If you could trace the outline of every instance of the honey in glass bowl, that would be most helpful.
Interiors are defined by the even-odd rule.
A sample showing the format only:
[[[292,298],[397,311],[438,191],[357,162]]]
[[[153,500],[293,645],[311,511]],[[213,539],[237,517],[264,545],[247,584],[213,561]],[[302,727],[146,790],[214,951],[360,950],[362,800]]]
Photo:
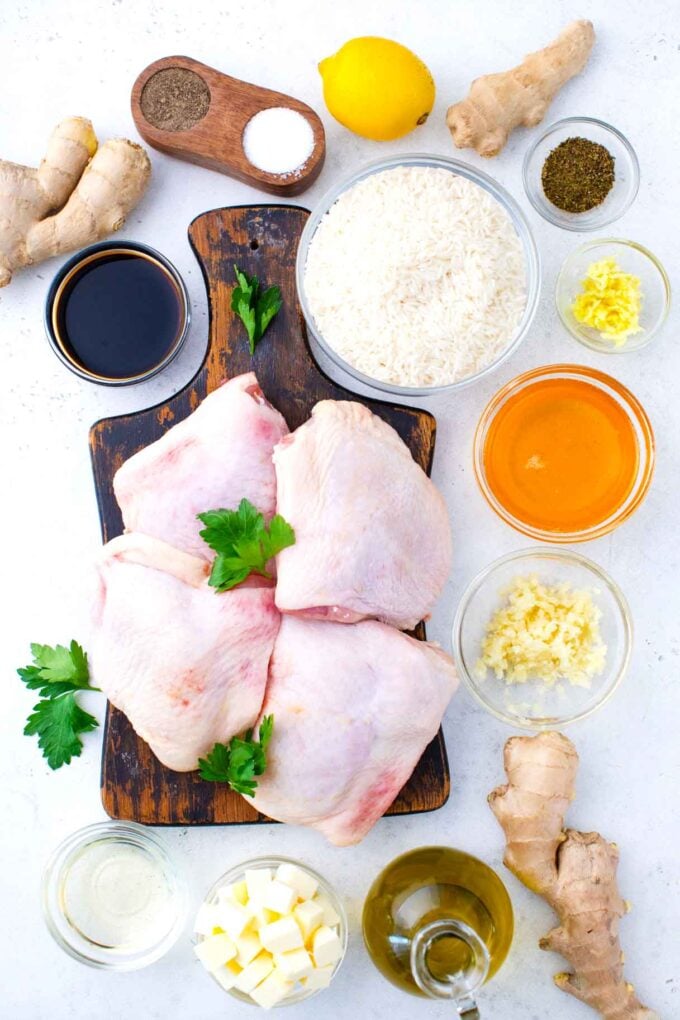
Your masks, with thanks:
[[[491,401],[479,424],[475,441],[475,467],[479,483],[490,504],[504,519],[525,534],[554,541],[579,541],[606,533],[632,513],[646,493],[653,469],[653,434],[645,412],[632,394],[613,378],[582,366],[557,365],[535,370],[508,383]]]

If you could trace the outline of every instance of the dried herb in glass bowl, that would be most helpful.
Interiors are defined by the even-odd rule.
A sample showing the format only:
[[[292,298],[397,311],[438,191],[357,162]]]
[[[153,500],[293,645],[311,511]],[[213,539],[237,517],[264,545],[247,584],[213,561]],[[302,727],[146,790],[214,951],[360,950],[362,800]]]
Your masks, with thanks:
[[[541,173],[542,186],[547,199],[558,208],[569,213],[581,213],[589,211],[602,203],[612,189],[615,180],[614,157],[603,145],[581,137],[573,137],[567,139],[550,152],[543,165]]]

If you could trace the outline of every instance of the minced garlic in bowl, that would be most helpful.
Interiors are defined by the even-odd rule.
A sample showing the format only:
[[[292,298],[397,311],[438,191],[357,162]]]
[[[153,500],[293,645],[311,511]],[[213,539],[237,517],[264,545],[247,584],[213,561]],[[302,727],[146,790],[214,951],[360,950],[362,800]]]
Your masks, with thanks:
[[[535,729],[558,727],[591,714],[610,697],[627,671],[632,645],[632,627],[628,606],[618,586],[597,563],[568,550],[546,548],[520,551],[500,558],[476,576],[464,593],[457,610],[453,630],[453,652],[460,675],[476,699],[491,713],[511,725]]]
[[[489,621],[476,671],[482,680],[489,668],[497,678],[511,684],[524,683],[533,678],[551,686],[561,679],[573,685],[588,686],[605,668],[607,650],[600,633],[601,611],[593,599],[594,591],[573,589],[566,583],[554,585],[544,584],[535,576],[517,577],[503,596],[504,601]]]

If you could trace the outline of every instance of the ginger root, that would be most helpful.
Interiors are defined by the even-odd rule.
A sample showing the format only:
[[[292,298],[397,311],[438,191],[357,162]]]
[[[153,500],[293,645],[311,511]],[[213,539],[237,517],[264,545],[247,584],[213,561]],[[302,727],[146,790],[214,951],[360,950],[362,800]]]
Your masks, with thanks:
[[[120,228],[143,194],[150,176],[151,168],[147,154],[141,146],[124,139],[109,140],[99,148],[91,122],[76,116],[61,122],[51,135],[45,157],[37,170],[0,160],[0,288],[9,283],[15,270],[99,240]]]
[[[598,834],[564,830],[564,816],[573,797],[578,756],[572,742],[559,732],[545,732],[533,737],[512,737],[505,743],[504,763],[509,782],[490,793],[488,801],[506,836],[507,845],[503,863],[530,889],[543,897],[557,913],[560,923],[538,942],[541,948],[557,951],[568,960],[573,972],[555,975],[556,985],[599,1012],[607,1020],[658,1020],[658,1015],[642,1005],[623,976],[623,957],[618,936],[619,920],[628,910],[618,891],[616,881],[618,849]]]
[[[483,157],[497,156],[506,143],[510,133],[518,126],[532,127],[540,123],[555,95],[564,84],[583,70],[593,45],[595,37],[592,22],[580,19],[569,24],[553,43],[541,50],[527,56],[520,65],[509,71],[482,76],[473,82],[467,98],[447,109],[446,121],[456,146],[460,148],[473,148]]]

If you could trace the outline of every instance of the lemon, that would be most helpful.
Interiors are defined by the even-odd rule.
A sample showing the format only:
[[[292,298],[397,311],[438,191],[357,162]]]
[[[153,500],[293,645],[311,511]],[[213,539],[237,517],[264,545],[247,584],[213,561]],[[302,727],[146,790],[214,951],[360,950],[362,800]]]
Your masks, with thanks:
[[[318,66],[323,80],[324,99],[330,113],[343,125],[358,135],[375,140],[392,140],[405,135],[426,120],[434,105],[435,89],[433,78],[425,64],[411,51],[399,43],[379,37],[360,37],[348,41],[332,56],[322,60]]]

